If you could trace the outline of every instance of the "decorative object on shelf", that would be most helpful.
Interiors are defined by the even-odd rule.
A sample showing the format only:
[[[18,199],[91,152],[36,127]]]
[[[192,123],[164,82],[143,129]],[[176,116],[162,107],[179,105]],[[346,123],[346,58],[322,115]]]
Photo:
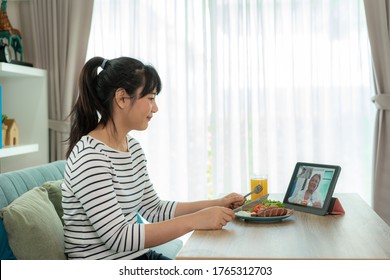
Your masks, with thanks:
[[[4,123],[7,127],[7,129],[5,141],[5,146],[11,146],[18,145],[19,143],[19,130],[16,123],[15,119],[6,119]]]
[[[7,12],[7,0],[1,0],[0,21],[0,39],[4,45],[10,47],[10,61],[12,60],[19,61],[23,61],[23,52],[22,39],[21,32],[17,29],[13,28],[9,20]]]
[[[0,62],[11,62],[11,57],[9,47],[7,43],[5,42],[5,38],[0,38]]]
[[[8,117],[9,116],[2,114],[2,141],[0,147],[1,149],[4,145],[5,147],[5,142],[7,129],[7,125],[3,122],[5,122],[5,119],[6,121]],[[0,107],[1,105],[1,100],[0,102]],[[1,107],[0,110],[1,112]],[[1,97],[1,93],[0,95]]]
[[[2,140],[0,149],[1,148],[4,146],[5,146],[5,141],[7,129],[7,124],[6,126],[3,122],[2,125]]]

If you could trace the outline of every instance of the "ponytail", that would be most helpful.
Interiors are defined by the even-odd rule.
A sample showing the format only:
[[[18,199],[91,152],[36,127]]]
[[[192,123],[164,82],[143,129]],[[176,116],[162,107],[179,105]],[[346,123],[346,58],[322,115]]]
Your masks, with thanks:
[[[98,69],[105,60],[100,57],[95,57],[87,62],[82,69],[79,78],[79,94],[70,114],[71,122],[71,127],[70,136],[68,140],[69,145],[66,156],[68,158],[73,148],[83,135],[85,135],[97,127],[99,120],[97,112],[103,111],[102,110],[96,90],[96,82]]]

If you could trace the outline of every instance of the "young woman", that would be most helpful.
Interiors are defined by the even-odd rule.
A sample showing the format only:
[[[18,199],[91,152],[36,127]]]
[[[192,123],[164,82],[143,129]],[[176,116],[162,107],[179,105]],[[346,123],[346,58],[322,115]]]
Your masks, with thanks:
[[[132,130],[145,130],[153,116],[158,110],[155,99],[161,88],[161,82],[158,74],[154,68],[132,58],[125,57],[109,60],[98,57],[89,60],[82,69],[79,81],[79,95],[71,113],[71,129],[64,182],[62,188],[62,203],[64,211],[65,251],[69,259],[168,259],[148,249],[174,239],[195,229],[220,229],[235,217],[231,208],[241,205],[244,200],[243,196],[233,193],[220,199],[189,202],[164,201],[160,199],[154,189],[147,172],[145,155],[139,143],[127,134]],[[137,214],[151,223],[137,223]]]

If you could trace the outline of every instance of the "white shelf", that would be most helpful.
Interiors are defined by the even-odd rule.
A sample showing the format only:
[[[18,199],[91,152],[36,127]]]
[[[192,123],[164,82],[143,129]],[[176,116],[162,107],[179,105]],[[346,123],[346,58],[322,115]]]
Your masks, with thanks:
[[[6,146],[0,149],[0,173],[18,170],[24,168],[43,164],[49,162],[49,140],[48,117],[48,100],[47,77],[47,70],[21,65],[6,63],[0,63],[0,83],[2,87],[2,104],[3,114],[7,115],[10,119],[15,119],[17,125],[19,130],[19,141],[20,145],[14,146]]]
[[[46,71],[42,69],[26,66],[8,63],[1,62],[0,65],[0,77],[12,77],[16,78],[27,77],[45,77],[46,73]]]
[[[39,145],[37,144],[29,144],[27,145],[22,145],[10,146],[6,146],[0,149],[0,158],[2,158],[14,156],[19,155],[26,154],[39,151]]]

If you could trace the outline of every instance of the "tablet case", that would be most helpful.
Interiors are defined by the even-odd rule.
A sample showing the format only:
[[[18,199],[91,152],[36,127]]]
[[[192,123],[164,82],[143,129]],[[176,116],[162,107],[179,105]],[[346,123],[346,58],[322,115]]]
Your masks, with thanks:
[[[335,215],[341,215],[345,214],[345,211],[341,204],[339,199],[334,197],[332,197],[330,202],[328,210],[328,214]]]

